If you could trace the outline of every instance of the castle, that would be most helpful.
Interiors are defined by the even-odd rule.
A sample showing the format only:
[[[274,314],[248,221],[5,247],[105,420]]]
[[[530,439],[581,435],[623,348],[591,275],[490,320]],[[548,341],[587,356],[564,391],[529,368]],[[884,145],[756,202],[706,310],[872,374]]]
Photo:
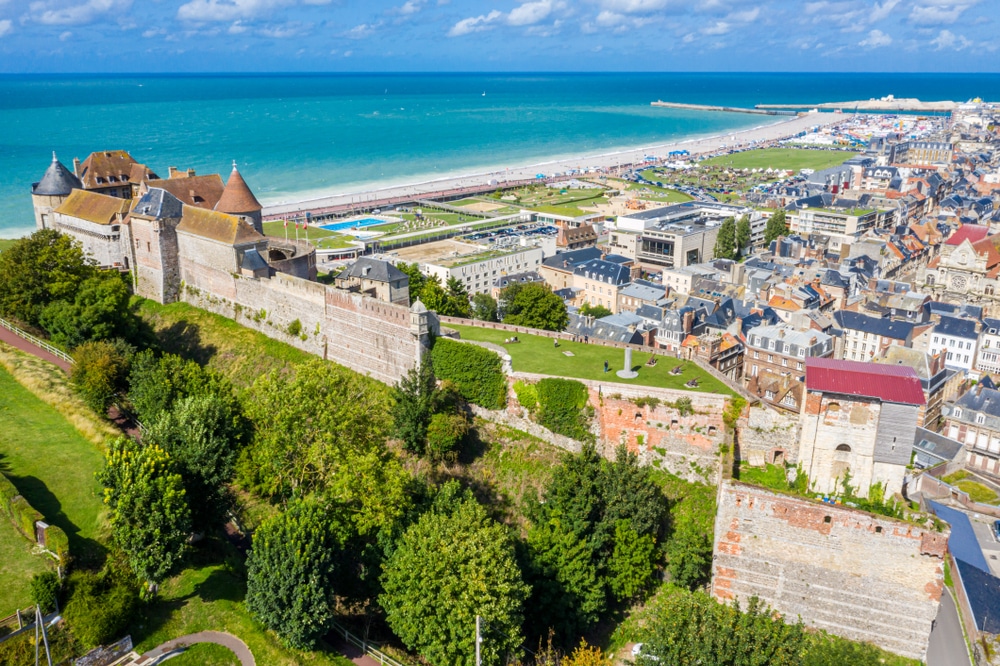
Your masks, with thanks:
[[[437,318],[418,302],[411,309],[397,291],[390,301],[316,282],[316,249],[307,243],[263,235],[262,208],[234,163],[229,179],[171,168],[165,180],[121,150],[92,153],[84,162],[75,161],[71,172],[55,156],[41,179],[32,185],[32,200],[37,228],[57,230],[78,240],[86,254],[101,266],[131,272],[135,294],[163,303],[183,301],[237,320],[266,334],[391,384],[396,382],[420,357],[438,328]]]

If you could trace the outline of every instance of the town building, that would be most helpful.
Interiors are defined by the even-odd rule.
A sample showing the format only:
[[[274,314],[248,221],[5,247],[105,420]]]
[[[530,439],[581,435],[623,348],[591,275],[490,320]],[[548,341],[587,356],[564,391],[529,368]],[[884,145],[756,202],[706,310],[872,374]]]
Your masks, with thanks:
[[[805,398],[801,414],[800,462],[810,481],[810,488],[819,493],[843,493],[848,482],[857,496],[868,497],[872,486],[878,483],[887,498],[901,492],[907,465],[910,461],[919,410],[926,403],[917,373],[911,367],[819,358],[806,359]]]
[[[967,455],[966,466],[1000,479],[1000,391],[978,384],[952,403],[945,406],[943,411],[946,426],[942,433],[964,444]]]
[[[948,316],[942,316],[930,332],[929,352],[933,355],[945,352],[945,365],[967,372],[976,365],[979,335],[979,323],[972,320]]]
[[[131,200],[75,188],[51,214],[50,227],[73,237],[80,242],[83,252],[98,265],[105,268],[130,269],[130,251],[127,234],[122,244],[123,232],[131,205]],[[40,216],[45,214],[39,211]]]
[[[490,293],[493,285],[498,278],[506,274],[518,274],[541,269],[543,252],[540,247],[521,247],[510,251],[498,250],[484,250],[480,248],[453,258],[439,259],[421,264],[421,269],[425,274],[437,276],[444,286],[450,278],[455,278],[464,284],[469,294]]]
[[[752,329],[746,334],[746,347],[745,374],[748,379],[757,375],[762,371],[770,371],[778,375],[802,376],[807,358],[830,358],[834,352],[833,337],[817,330],[800,331],[785,324],[759,326]]]
[[[634,311],[645,305],[654,306],[663,305],[666,299],[666,289],[661,283],[657,283],[646,280],[635,280],[619,289],[617,311]]]
[[[942,410],[945,403],[955,398],[966,385],[965,374],[953,368],[946,367],[944,353],[931,354],[925,351],[893,345],[887,348],[884,357],[875,358],[874,362],[883,364],[910,367],[915,371],[920,381],[926,404],[918,411],[918,426],[938,432],[943,425]]]
[[[578,300],[581,305],[585,303],[594,306],[603,306],[613,313],[617,313],[619,309],[618,299],[620,290],[631,282],[631,272],[628,266],[603,259],[592,259],[574,267],[572,287],[578,295]]]
[[[984,318],[979,343],[975,367],[978,371],[989,374],[1000,373],[1000,319],[990,318]]]
[[[872,317],[854,311],[840,310],[833,315],[840,334],[839,341],[840,347],[836,355],[841,359],[856,361],[867,361],[884,354],[887,347],[894,345],[911,346],[914,333],[914,324],[908,322]]]
[[[718,333],[712,332],[696,336],[690,335],[681,343],[684,357],[690,359],[697,359],[733,380],[738,380],[742,376],[744,360],[744,346],[737,337],[729,333]]]
[[[618,244],[627,245],[621,234],[628,233],[637,234],[635,259],[639,262],[661,268],[681,268],[713,259],[715,242],[722,222],[729,217],[736,217],[753,211],[747,208],[701,202],[688,202],[652,209],[636,211],[617,217]]]
[[[388,262],[367,257],[362,257],[339,273],[334,280],[337,287],[349,291],[359,292],[386,302],[394,303],[406,306],[410,306],[409,289],[409,277],[395,266]]]
[[[74,159],[74,172],[81,182],[82,187],[90,191],[125,199],[131,199],[138,194],[138,189],[142,182],[158,178],[148,167],[137,162],[127,151],[120,150],[102,151],[92,153],[81,163]]]

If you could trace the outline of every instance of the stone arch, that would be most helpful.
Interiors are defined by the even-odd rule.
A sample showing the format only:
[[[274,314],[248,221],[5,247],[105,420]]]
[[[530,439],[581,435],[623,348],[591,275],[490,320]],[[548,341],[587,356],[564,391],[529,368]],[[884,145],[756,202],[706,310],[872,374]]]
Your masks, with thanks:
[[[851,448],[848,444],[844,443],[842,443],[836,447],[836,451],[841,452],[851,452]]]

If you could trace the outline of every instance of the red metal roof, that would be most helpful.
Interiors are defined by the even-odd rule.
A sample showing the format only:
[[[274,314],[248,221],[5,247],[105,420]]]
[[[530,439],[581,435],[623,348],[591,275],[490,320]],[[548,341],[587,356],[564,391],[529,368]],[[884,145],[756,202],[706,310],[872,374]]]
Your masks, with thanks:
[[[987,237],[989,233],[989,226],[966,224],[957,229],[947,240],[946,244],[952,246],[957,246],[967,239],[974,243]]]
[[[806,389],[877,398],[885,402],[919,405],[926,404],[919,377],[912,367],[820,358],[807,358],[806,363]]]

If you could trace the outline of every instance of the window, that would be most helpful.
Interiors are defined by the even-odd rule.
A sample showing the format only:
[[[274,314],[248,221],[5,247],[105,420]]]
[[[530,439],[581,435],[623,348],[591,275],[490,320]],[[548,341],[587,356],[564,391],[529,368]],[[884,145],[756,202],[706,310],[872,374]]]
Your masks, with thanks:
[[[984,424],[985,422],[985,416],[981,413],[976,415],[975,420],[976,424]]]
[[[782,358],[782,366],[784,367],[788,367],[788,359],[786,358]]]
[[[962,412],[961,408],[955,408],[953,412],[953,416],[957,418],[961,418],[962,414]]]
[[[794,407],[796,404],[795,400],[791,393],[787,393],[781,401],[781,404]]]
[[[765,394],[765,398],[769,400],[773,400],[775,396],[775,392],[766,389]]]
[[[933,343],[937,344],[938,342],[938,336],[934,335],[936,336],[933,336]]]
[[[774,350],[775,348],[775,341],[773,340],[769,340],[768,344],[768,348],[771,350]]]
[[[755,350],[753,354],[753,358],[757,359],[761,358],[760,357],[759,351],[757,351]]]
[[[968,355],[964,355],[964,363],[968,363],[969,361],[969,357]]]
[[[851,447],[847,444],[841,444],[836,447],[836,451],[843,452],[851,452]]]

